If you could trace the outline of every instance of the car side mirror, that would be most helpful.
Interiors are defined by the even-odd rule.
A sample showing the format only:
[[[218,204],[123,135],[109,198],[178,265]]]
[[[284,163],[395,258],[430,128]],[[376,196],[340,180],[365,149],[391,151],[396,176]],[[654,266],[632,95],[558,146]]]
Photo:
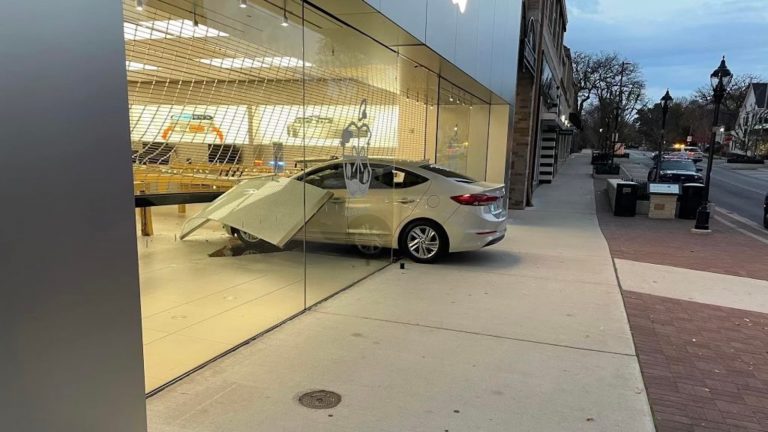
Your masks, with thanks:
[[[696,170],[698,172],[702,172],[703,170],[703,168],[699,167],[697,167]]]

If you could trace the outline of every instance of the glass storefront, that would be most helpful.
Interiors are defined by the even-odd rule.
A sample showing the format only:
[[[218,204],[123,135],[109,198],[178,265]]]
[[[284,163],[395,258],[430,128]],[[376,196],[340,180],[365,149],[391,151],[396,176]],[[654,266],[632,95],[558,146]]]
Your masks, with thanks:
[[[481,180],[486,180],[486,169],[488,150],[488,139],[490,116],[490,105],[445,80],[440,79],[439,106],[436,162],[440,165],[457,172]]]
[[[157,388],[297,314],[388,265],[396,256],[398,228],[427,188],[401,164],[405,161],[426,161],[484,181],[488,155],[490,105],[358,31],[302,3],[251,0],[243,9],[234,1],[153,0],[138,11],[133,1],[124,1],[124,26],[135,195],[156,203],[136,211],[147,392]]]

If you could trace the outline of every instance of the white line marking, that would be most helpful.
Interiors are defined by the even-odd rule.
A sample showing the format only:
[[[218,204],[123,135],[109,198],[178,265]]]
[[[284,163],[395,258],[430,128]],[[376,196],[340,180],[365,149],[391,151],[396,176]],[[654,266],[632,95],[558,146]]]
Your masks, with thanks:
[[[768,244],[768,238],[754,233],[741,228],[729,222],[723,218],[717,215],[714,215],[713,218],[728,226],[746,235],[766,244]],[[718,209],[714,209],[719,213],[721,213],[727,216],[733,217],[733,215],[731,215]],[[746,221],[750,223],[750,227],[754,224],[750,221]],[[762,231],[762,227],[756,224],[753,225],[758,226]],[[740,221],[739,219],[734,217],[734,219]]]
[[[760,190],[745,186],[741,184],[730,181],[725,179],[718,174],[714,174],[716,173],[714,171],[712,174],[714,178],[718,180],[746,190],[763,195],[767,192],[765,191],[760,191]]]
[[[761,233],[761,234],[765,232],[764,228],[759,224],[752,221],[734,212],[720,208],[716,207],[715,210],[716,211],[723,214],[723,215],[728,216],[735,220],[748,226],[756,230]]]

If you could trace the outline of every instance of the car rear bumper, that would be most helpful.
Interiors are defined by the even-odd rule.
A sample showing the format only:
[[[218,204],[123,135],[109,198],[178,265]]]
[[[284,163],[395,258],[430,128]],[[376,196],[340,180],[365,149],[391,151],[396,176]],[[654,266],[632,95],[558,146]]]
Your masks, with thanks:
[[[507,228],[506,213],[501,214],[500,217],[486,212],[482,207],[462,206],[448,219],[444,225],[449,238],[450,252],[459,252],[477,250],[498,243],[504,238]]]

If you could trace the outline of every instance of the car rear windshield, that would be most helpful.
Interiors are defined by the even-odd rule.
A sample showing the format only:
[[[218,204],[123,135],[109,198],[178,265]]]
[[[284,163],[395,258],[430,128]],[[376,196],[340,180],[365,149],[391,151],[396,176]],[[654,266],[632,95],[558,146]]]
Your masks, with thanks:
[[[695,172],[696,168],[693,162],[689,160],[666,160],[662,161],[661,168],[662,170],[677,171],[690,171]]]
[[[474,183],[478,181],[467,176],[455,172],[437,165],[431,164],[427,164],[419,167],[421,168],[434,173],[461,183]]]

